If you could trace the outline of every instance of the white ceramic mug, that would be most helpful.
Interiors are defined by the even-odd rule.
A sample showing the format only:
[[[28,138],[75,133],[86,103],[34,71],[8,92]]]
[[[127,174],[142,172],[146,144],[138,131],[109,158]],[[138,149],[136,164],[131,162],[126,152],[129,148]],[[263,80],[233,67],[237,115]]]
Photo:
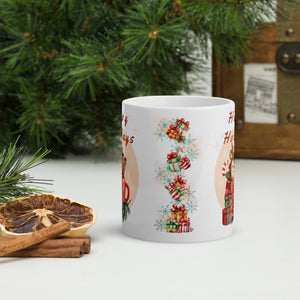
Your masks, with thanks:
[[[232,228],[234,201],[234,128],[235,105],[233,101],[222,98],[194,96],[148,96],[123,100],[122,107],[122,199],[123,232],[129,236],[146,240],[161,242],[196,242],[219,239],[232,234]]]

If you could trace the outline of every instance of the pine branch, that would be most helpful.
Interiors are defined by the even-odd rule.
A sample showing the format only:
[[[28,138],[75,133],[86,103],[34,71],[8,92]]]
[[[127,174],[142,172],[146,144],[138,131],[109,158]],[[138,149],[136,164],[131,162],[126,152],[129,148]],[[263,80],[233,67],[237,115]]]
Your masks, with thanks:
[[[35,186],[42,184],[50,184],[50,180],[36,179],[27,174],[23,173],[37,166],[45,162],[40,160],[50,153],[50,150],[43,151],[40,149],[29,158],[26,161],[25,156],[28,155],[28,151],[23,147],[17,147],[17,141],[13,144],[11,144],[0,153],[0,203],[5,203],[16,197],[24,196],[33,193],[39,192],[43,192],[45,190]]]
[[[183,42],[188,39],[187,22],[183,17],[172,18],[168,17],[172,8],[171,1],[143,1],[135,4],[128,13],[127,21],[123,30],[123,35],[125,38],[125,48],[130,58],[138,63],[145,62],[149,65],[153,62],[153,59],[167,59],[169,52],[168,50],[177,48],[180,51],[183,47]]]
[[[17,123],[19,126],[19,133],[26,132],[26,138],[29,145],[36,149],[40,147],[47,147],[54,139],[63,144],[63,140],[59,137],[64,134],[67,135],[69,127],[67,123],[67,114],[66,112],[68,108],[67,103],[59,100],[57,93],[48,93],[42,85],[38,91],[37,88],[41,83],[37,82],[35,86],[33,86],[26,82],[20,84],[21,85],[23,93],[16,93],[21,102],[20,107],[23,113],[18,119]]]
[[[130,81],[129,75],[130,73],[126,64],[124,64],[119,55],[115,55],[118,51],[118,46],[105,38],[98,40],[91,41],[87,39],[79,39],[72,42],[73,43],[63,42],[69,51],[67,54],[56,60],[56,68],[55,73],[57,80],[63,84],[63,88],[65,92],[63,96],[67,98],[75,95],[81,98],[88,94],[92,100],[96,100],[97,91],[99,88],[112,87],[118,90],[122,88],[127,87]],[[97,48],[97,52],[95,54],[95,47]]]
[[[50,1],[28,0],[1,0],[0,6],[0,124],[2,131],[0,137],[0,147],[4,147],[20,134],[24,145],[34,152],[41,147],[52,147],[51,155],[57,157],[72,153],[87,153],[95,150],[108,149],[120,145],[118,140],[121,124],[120,119],[121,101],[126,98],[139,95],[168,94],[178,94],[189,91],[191,84],[189,72],[196,69],[205,78],[206,70],[202,60],[193,57],[194,48],[200,49],[202,58],[209,57],[208,44],[211,40],[213,50],[220,61],[238,65],[243,57],[251,54],[246,42],[261,27],[271,20],[277,11],[277,16],[288,19],[289,14],[286,8],[299,4],[300,0],[277,0],[277,9],[272,0],[140,0],[136,1],[130,0],[56,0]]]

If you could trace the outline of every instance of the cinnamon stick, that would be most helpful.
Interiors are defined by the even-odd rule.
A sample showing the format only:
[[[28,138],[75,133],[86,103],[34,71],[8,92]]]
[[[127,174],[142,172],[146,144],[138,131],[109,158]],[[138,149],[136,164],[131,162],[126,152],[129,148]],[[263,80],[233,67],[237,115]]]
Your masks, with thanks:
[[[32,248],[50,248],[48,249],[57,248],[63,248],[83,245],[84,250],[84,254],[86,254],[90,253],[90,247],[91,241],[90,236],[86,235],[81,235],[83,236],[64,236],[58,237],[44,241],[31,247]],[[0,245],[3,241],[15,239],[17,237],[13,236],[0,236]]]
[[[90,253],[91,245],[91,240],[90,236],[86,235],[82,235],[80,236],[64,236],[56,238],[58,239],[75,239],[73,240],[79,239],[84,241],[85,243],[85,252],[83,253],[88,254]]]
[[[30,234],[17,237],[15,239],[5,240],[0,244],[0,256],[3,256],[9,253],[17,251],[26,248],[57,236],[69,230],[70,230],[70,224],[66,221],[62,221],[43,229],[30,233]]]
[[[31,247],[14,252],[5,255],[5,257],[42,257],[63,258],[77,258],[81,257],[84,253],[84,246],[82,245],[78,245],[76,246],[67,247],[51,248],[47,248],[41,247],[37,248]]]

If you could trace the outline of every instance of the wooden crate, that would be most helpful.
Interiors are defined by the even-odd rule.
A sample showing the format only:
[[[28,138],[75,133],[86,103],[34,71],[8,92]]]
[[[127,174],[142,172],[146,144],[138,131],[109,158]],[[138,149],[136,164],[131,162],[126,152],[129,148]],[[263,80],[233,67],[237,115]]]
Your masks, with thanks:
[[[253,40],[247,42],[252,49],[252,56],[250,61],[244,60],[240,68],[233,68],[229,65],[220,65],[214,58],[213,79],[213,96],[224,97],[234,100],[236,104],[236,140],[235,149],[236,157],[255,158],[286,159],[300,160],[300,7],[291,9],[288,13],[290,20],[281,20],[271,24],[260,30]],[[275,85],[270,80],[271,76],[275,80]],[[275,68],[267,68],[271,63]],[[267,70],[271,72],[269,77]]]

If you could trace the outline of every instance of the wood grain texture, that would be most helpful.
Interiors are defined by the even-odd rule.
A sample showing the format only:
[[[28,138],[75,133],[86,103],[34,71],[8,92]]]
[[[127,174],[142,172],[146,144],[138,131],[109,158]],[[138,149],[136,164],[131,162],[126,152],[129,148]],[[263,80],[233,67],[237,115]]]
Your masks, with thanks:
[[[255,158],[282,159],[299,160],[300,158],[300,126],[293,124],[257,124],[245,123],[244,128],[240,131],[236,131],[236,143],[235,148],[236,157]]]
[[[287,18],[278,18],[277,25],[278,23],[276,34],[276,40],[280,41],[281,42],[293,42],[300,41],[300,5],[284,3],[278,3],[285,12]],[[286,32],[289,28],[293,28],[293,34],[291,35],[287,35]]]
[[[300,75],[292,75],[278,70],[278,114],[279,124],[244,123],[242,130],[236,130],[235,147],[235,157],[254,158],[283,159],[300,160]],[[234,100],[236,105],[236,120],[244,121],[244,66],[235,69],[229,65],[220,65],[214,57],[213,62],[213,95],[217,97],[224,97]],[[279,42],[278,24],[271,24],[271,25],[261,29],[256,35],[254,39],[247,42],[252,50],[251,61],[244,60],[243,63],[275,63],[277,50],[282,44],[282,37]],[[290,112],[296,113],[296,124],[288,123],[287,116]],[[284,29],[280,28],[281,32]]]

